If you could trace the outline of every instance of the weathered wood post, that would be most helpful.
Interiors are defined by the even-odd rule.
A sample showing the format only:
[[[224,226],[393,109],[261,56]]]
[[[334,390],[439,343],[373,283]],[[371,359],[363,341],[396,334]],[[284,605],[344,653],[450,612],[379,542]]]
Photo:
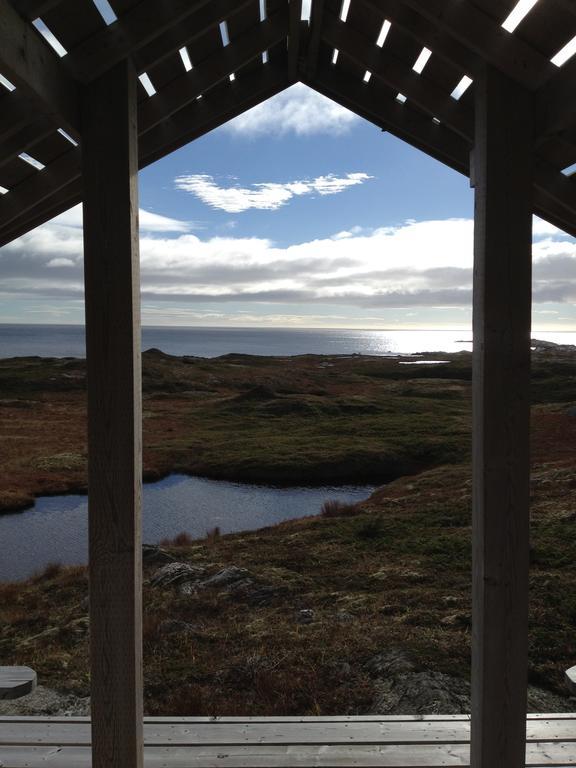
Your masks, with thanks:
[[[529,92],[489,66],[476,81],[476,120],[474,157],[475,209],[473,437],[473,617],[472,658],[472,729],[471,762],[472,768],[523,768],[525,764],[526,701],[527,685],[529,528],[529,399],[530,369],[532,193],[532,105]]]
[[[92,734],[94,768],[141,768],[142,760],[141,541],[141,372],[140,351],[136,75],[130,63],[123,61],[85,89],[82,113],[84,244],[88,396],[89,504]]]

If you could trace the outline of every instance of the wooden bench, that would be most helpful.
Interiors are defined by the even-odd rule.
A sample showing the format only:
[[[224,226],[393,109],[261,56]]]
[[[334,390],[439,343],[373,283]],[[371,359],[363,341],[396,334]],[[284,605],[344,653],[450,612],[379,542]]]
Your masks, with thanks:
[[[469,768],[470,717],[462,716],[392,717],[293,717],[247,718],[169,717],[144,719],[145,768],[364,768],[451,767]],[[91,768],[89,718],[0,717],[0,766],[8,768]],[[576,766],[576,714],[528,715],[526,766]]]
[[[0,700],[5,699],[17,699],[30,693],[35,689],[37,681],[36,672],[27,666],[0,666]]]

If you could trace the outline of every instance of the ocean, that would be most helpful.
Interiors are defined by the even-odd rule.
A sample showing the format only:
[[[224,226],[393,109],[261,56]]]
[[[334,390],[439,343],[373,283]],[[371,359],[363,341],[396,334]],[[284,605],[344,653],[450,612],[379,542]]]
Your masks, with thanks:
[[[211,358],[231,353],[238,353],[267,356],[289,356],[307,354],[324,354],[407,355],[422,352],[454,352],[472,349],[472,335],[470,330],[369,330],[243,328],[158,327],[143,327],[142,332],[142,346],[144,350],[153,347],[173,355],[187,355]],[[85,357],[84,327],[73,325],[32,325],[0,324],[0,358],[20,356]],[[561,344],[576,344],[576,332],[535,332],[532,337]]]

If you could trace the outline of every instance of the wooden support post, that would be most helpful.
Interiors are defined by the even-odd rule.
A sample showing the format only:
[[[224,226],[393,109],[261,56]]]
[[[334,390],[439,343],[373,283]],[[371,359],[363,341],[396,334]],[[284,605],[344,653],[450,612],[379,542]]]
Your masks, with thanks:
[[[82,134],[88,402],[91,672],[93,768],[142,768],[141,534],[141,362],[140,351],[136,75],[130,63],[124,61],[84,89],[82,113]]]
[[[527,90],[488,66],[476,81],[476,130],[474,156],[475,210],[473,440],[473,627],[472,650],[472,768],[522,768],[525,764],[525,722],[527,686],[529,526],[529,440],[532,193],[532,100]]]

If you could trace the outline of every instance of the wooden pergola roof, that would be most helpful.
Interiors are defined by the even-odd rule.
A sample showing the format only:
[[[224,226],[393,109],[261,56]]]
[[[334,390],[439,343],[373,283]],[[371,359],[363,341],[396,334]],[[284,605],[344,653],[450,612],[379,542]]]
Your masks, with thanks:
[[[156,92],[151,97],[142,86],[138,92],[139,167],[144,167],[293,84],[300,81],[462,173],[469,175],[474,129],[474,82],[458,101],[450,95],[465,74],[471,78],[487,62],[533,92],[536,120],[534,148],[534,212],[570,233],[576,235],[576,181],[561,172],[576,162],[576,57],[559,67],[550,61],[576,34],[576,4],[571,0],[540,0],[513,34],[500,27],[517,0],[352,0],[344,22],[341,0],[313,0],[310,20],[302,20],[302,0],[109,0],[117,19],[108,25],[92,0],[0,0],[0,74],[10,82],[0,89],[0,185],[5,191],[0,197],[0,246],[81,201],[81,123],[83,87],[126,57],[132,58],[139,74],[147,74]],[[60,56],[33,25],[39,18],[67,52]],[[424,46],[433,52],[421,75],[412,69]],[[391,24],[383,47],[376,44],[385,19]],[[22,159],[25,152],[44,166],[41,171]],[[193,68],[186,68],[180,51],[185,45]],[[221,32],[225,20],[229,42]]]

